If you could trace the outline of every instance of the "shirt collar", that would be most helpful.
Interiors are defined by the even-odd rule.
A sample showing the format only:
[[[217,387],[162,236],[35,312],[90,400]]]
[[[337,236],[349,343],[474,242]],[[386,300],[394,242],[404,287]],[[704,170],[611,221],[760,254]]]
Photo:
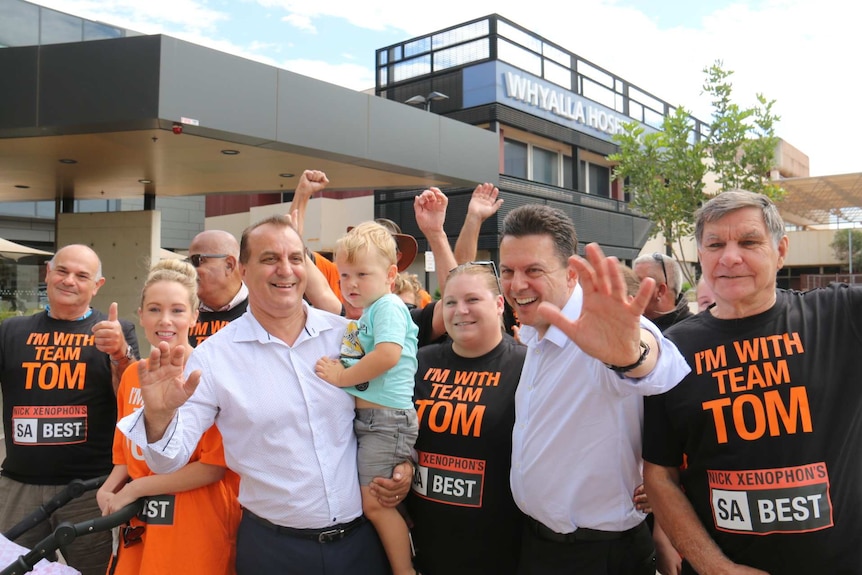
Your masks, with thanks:
[[[547,341],[559,347],[564,347],[569,340],[568,336],[561,330],[555,326],[550,325],[544,336],[540,341],[537,330],[531,326],[522,326],[519,335],[522,342],[527,345],[537,345],[542,342]],[[562,311],[563,314],[566,318],[573,319],[579,318],[583,302],[583,290],[578,282],[574,288],[572,293]]]
[[[248,298],[248,289],[244,283],[242,283],[240,288],[237,293],[227,305],[217,309],[212,309],[201,302],[199,307],[200,311],[209,312],[222,312],[231,310]]]

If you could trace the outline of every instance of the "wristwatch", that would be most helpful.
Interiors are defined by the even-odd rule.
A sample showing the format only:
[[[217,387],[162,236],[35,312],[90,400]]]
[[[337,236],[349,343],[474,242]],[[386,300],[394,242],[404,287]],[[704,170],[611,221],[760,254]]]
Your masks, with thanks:
[[[610,364],[605,364],[606,367],[617,373],[623,374],[633,370],[639,367],[644,363],[650,352],[650,348],[648,344],[641,339],[640,346],[642,352],[639,358],[632,364],[625,366],[618,366]]]
[[[129,361],[129,362],[134,361],[135,358],[133,349],[130,344],[126,344],[126,350],[124,354],[120,359],[116,360],[111,356],[109,356],[110,361],[112,365],[118,365],[123,358]]]

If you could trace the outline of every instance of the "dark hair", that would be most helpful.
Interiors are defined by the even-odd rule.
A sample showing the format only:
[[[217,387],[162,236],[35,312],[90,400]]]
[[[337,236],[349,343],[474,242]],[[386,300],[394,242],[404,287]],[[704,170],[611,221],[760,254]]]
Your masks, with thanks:
[[[567,263],[569,257],[577,253],[578,242],[575,227],[570,217],[562,210],[545,205],[531,204],[516,208],[507,215],[503,223],[502,237],[512,236],[517,238],[532,235],[547,235],[552,238],[557,255],[563,263]]]
[[[248,244],[249,235],[256,229],[265,225],[272,225],[281,228],[288,228],[294,231],[302,243],[302,238],[299,234],[289,218],[279,215],[274,215],[257,222],[247,227],[242,234],[240,244],[240,256],[239,261],[244,264],[248,263],[250,256]]]

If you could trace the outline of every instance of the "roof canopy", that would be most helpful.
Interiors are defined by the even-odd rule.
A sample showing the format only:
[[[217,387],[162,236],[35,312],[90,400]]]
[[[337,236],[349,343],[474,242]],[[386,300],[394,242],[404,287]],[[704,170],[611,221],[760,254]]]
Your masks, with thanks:
[[[333,189],[358,190],[439,186],[469,186],[498,179],[498,136],[492,132],[368,94],[361,93],[161,35],[0,49],[0,77],[16,79],[0,89],[0,201],[178,196],[217,193],[292,191],[304,169],[326,170]]]
[[[786,179],[778,182],[788,193],[778,205],[783,217],[787,223],[803,226],[843,223],[862,223],[862,173],[854,173],[839,175]]]

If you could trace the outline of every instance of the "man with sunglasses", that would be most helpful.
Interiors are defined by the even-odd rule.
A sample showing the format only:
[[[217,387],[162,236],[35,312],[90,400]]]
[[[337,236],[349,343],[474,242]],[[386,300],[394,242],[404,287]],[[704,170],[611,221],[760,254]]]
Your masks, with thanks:
[[[242,280],[238,267],[239,253],[239,245],[233,234],[220,230],[207,230],[195,235],[189,247],[189,260],[198,273],[198,295],[200,302],[199,319],[191,329],[189,341],[194,348],[222,328],[245,313],[248,305],[248,290]]]
[[[637,258],[633,263],[634,272],[642,282],[647,276],[655,280],[655,287],[644,311],[644,316],[651,320],[659,329],[663,331],[675,324],[693,315],[689,309],[688,302],[681,290],[682,284],[682,272],[677,260],[657,252],[650,255],[644,255]]]

